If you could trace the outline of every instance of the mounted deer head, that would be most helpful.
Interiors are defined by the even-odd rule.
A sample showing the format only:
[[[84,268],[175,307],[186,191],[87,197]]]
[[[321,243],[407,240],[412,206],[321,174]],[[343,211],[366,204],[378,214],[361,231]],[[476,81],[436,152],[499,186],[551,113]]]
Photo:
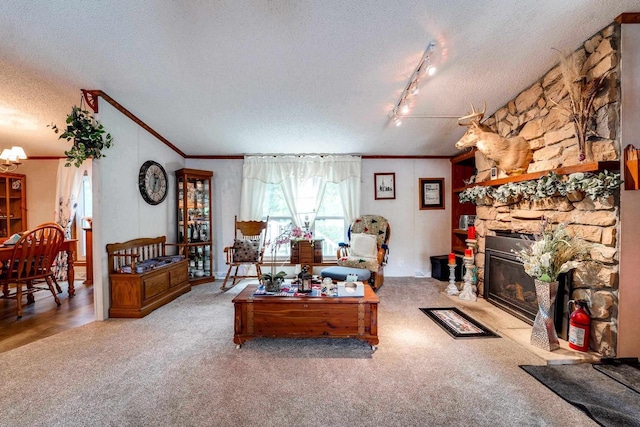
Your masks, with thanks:
[[[475,146],[481,132],[492,132],[492,130],[487,126],[481,123],[481,121],[484,117],[486,109],[486,102],[484,102],[482,111],[476,111],[474,106],[471,102],[472,113],[468,115],[458,118],[458,124],[469,128],[463,136],[455,145],[457,149],[461,149]]]
[[[475,146],[486,158],[495,162],[497,167],[509,175],[518,174],[522,173],[527,170],[528,165],[532,159],[532,151],[529,142],[521,137],[504,138],[496,133],[488,126],[481,123],[486,110],[486,102],[482,111],[476,111],[472,103],[472,113],[458,119],[458,125],[468,127],[467,131],[455,145],[457,149],[462,149]]]
[[[458,118],[458,124],[461,126],[469,126],[473,124],[479,124],[484,117],[486,109],[486,101],[483,105],[483,110],[479,112],[476,111],[472,103],[471,102],[472,113],[468,115]],[[464,123],[463,120],[469,120],[469,123]]]

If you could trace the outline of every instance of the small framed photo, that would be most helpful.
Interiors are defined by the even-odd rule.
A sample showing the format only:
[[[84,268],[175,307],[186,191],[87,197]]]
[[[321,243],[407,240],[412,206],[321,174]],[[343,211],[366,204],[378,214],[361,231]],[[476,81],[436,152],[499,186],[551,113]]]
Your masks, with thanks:
[[[375,196],[375,200],[396,199],[395,188],[395,173],[374,173]]]
[[[444,178],[419,178],[419,192],[420,200],[419,202],[420,210],[435,209],[445,209]]]
[[[496,166],[492,166],[490,170],[490,179],[493,180],[497,179],[498,175],[497,168]]]

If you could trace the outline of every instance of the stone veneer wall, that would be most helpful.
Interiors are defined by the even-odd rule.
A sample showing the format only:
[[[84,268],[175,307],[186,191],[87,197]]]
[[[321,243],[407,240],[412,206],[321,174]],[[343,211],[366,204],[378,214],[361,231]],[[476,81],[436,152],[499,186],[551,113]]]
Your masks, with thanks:
[[[580,236],[594,244],[591,254],[592,261],[585,262],[573,272],[574,293],[571,298],[588,300],[592,316],[591,349],[607,357],[615,357],[616,344],[618,265],[618,242],[616,238],[619,222],[619,196],[594,201],[587,197],[581,200],[571,200],[566,197],[553,197],[537,201],[513,201],[509,203],[493,202],[487,205],[478,205],[476,227],[478,238],[478,253],[475,261],[479,269],[479,296],[483,291],[485,235],[495,235],[496,230],[531,233],[539,232],[542,216],[554,223],[566,222],[569,233]],[[518,135],[527,139],[534,151],[533,162],[529,165],[528,172],[544,171],[579,164],[577,140],[573,123],[570,119],[569,98],[562,82],[560,68],[556,66],[535,83],[499,109],[484,122],[502,136],[509,137]],[[620,160],[619,137],[619,60],[620,26],[612,24],[590,38],[572,54],[584,59],[584,69],[590,81],[608,72],[606,87],[594,101],[596,111],[593,129],[596,133],[586,144],[586,162]],[[488,181],[493,163],[477,152],[476,157],[477,176],[475,182]]]

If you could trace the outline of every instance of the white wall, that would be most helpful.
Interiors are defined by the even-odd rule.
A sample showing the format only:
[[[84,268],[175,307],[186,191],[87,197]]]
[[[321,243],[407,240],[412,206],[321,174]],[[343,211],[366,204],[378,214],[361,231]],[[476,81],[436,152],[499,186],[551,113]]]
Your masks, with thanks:
[[[26,175],[27,217],[27,229],[33,228],[42,223],[54,221],[56,186],[56,178],[57,174],[58,160],[32,160],[26,159],[23,163],[14,173]]]
[[[389,220],[392,232],[390,243],[389,263],[385,269],[385,275],[397,277],[420,274],[431,276],[430,256],[447,254],[450,250],[450,166],[449,159],[363,159],[362,164],[362,191],[361,214],[380,214]],[[216,265],[214,269],[217,273],[226,272],[226,268],[223,255],[223,248],[231,244],[234,238],[233,230],[234,216],[239,212],[242,169],[243,160],[199,160],[187,160],[187,167],[214,171],[212,190],[212,211],[214,248]],[[419,210],[418,178],[445,178],[445,210]],[[394,172],[396,176],[396,200],[374,200],[374,173]]]
[[[361,214],[379,214],[388,219],[391,229],[390,251],[388,264],[385,268],[385,275],[396,277],[420,275],[431,276],[430,256],[449,254],[451,247],[451,213],[450,209],[451,175],[451,162],[447,159],[364,159],[362,163],[362,191]],[[445,178],[445,209],[435,210],[419,210],[418,178]],[[396,180],[396,200],[374,200],[374,173],[384,173],[394,171]]]
[[[114,139],[114,145],[105,151],[106,157],[93,161],[93,215],[94,290],[96,301],[96,319],[101,320],[107,317],[108,303],[108,276],[105,245],[142,237],[153,237],[166,235],[169,242],[176,242],[176,187],[174,171],[184,167],[184,159],[100,98],[100,113],[98,119],[112,135]],[[148,160],[153,160],[161,164],[167,172],[169,180],[169,189],[167,199],[155,207],[147,204],[140,195],[138,188],[138,175],[141,165]],[[180,145],[178,140],[173,143]]]
[[[627,190],[621,189],[620,202],[620,268],[618,320],[618,347],[616,355],[620,357],[640,357],[640,309],[640,289],[638,285],[638,277],[640,277],[640,264],[637,257],[640,252],[640,239],[638,239],[637,225],[640,220],[640,190]],[[622,24],[621,58],[621,96],[622,100],[621,111],[621,151],[630,143],[640,149],[639,137],[640,131],[640,69],[640,24]],[[621,171],[624,171],[624,159],[622,159]]]
[[[224,160],[187,160],[187,168],[213,171],[212,184],[212,195],[211,199],[212,207],[212,233],[214,256],[214,272],[218,275],[227,271],[223,251],[224,247],[232,244],[235,237],[234,232],[234,216],[239,214],[243,160],[228,159]]]

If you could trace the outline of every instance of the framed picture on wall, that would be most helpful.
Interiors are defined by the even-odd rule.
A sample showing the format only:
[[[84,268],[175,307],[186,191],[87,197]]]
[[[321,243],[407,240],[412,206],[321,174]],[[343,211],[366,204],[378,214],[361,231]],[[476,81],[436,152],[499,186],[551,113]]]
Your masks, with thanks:
[[[420,210],[435,209],[445,209],[444,178],[419,178],[419,198],[420,196],[419,204]]]
[[[395,173],[374,173],[375,200],[395,199]]]

